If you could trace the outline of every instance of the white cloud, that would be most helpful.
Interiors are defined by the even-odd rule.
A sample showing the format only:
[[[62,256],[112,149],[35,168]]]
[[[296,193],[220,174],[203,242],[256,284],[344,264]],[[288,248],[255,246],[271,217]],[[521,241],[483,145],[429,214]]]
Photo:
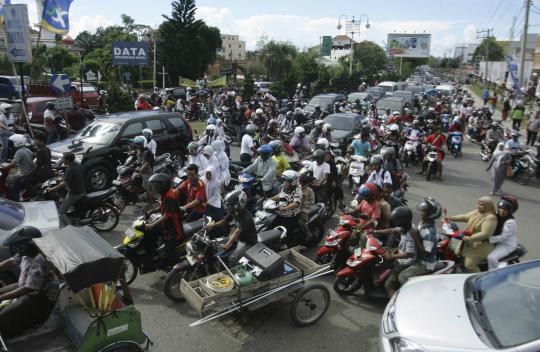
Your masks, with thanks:
[[[70,18],[70,29],[69,34],[73,37],[77,36],[80,32],[84,31],[88,31],[92,33],[96,31],[100,27],[104,27],[114,25],[115,23],[114,21],[104,17],[105,16],[97,15],[92,17],[90,16],[83,16],[75,20],[75,19]]]
[[[476,31],[477,31],[476,25],[472,24],[468,24],[470,25],[467,25],[464,31],[464,42],[467,43],[474,43],[478,41],[477,39],[477,35]]]
[[[220,27],[224,25],[226,20],[228,20],[232,13],[230,9],[226,7],[222,8],[218,8],[205,6],[197,7],[196,17],[205,21],[208,25]]]

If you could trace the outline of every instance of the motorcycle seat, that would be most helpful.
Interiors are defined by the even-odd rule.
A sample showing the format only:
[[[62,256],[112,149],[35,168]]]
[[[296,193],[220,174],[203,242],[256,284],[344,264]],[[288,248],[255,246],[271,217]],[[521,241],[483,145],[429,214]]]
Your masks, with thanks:
[[[521,257],[527,253],[527,251],[525,247],[523,245],[519,244],[518,244],[516,249],[506,256],[500,259],[499,262],[503,262],[507,261],[511,258],[516,257],[518,258]]]
[[[117,191],[117,190],[113,187],[108,189],[90,193],[86,194],[80,201],[90,201],[99,199],[103,199],[107,198]]]
[[[282,233],[283,233],[281,229],[275,228],[275,229],[259,232],[257,235],[257,241],[265,245],[270,246],[273,244],[278,242],[281,237]]]
[[[203,221],[202,219],[191,222],[182,224],[184,225],[183,226],[184,237],[190,237],[195,233],[200,230],[203,226]]]
[[[321,209],[323,208],[324,204],[322,203],[318,203],[316,204],[315,204],[311,207],[309,215],[309,218],[311,221],[312,217],[313,217],[318,214]]]
[[[166,159],[166,158],[170,156],[167,154],[164,154],[157,156],[154,161],[154,164],[157,164],[161,162]]]

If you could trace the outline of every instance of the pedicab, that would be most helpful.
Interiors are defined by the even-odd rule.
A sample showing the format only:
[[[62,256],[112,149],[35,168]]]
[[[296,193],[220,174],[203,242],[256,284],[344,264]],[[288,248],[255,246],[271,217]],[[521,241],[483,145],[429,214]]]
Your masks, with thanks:
[[[141,322],[141,313],[135,308],[124,278],[124,256],[89,227],[68,227],[44,233],[42,238],[37,238],[33,240],[62,281],[56,303],[48,318],[20,336],[10,339],[0,338],[0,351],[5,352],[29,351],[126,352],[145,351],[153,343],[142,329]]]

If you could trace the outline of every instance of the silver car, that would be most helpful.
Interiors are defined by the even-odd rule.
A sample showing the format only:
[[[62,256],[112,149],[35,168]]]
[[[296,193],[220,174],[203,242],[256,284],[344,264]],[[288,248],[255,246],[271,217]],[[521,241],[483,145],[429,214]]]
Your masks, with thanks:
[[[384,352],[420,352],[424,351],[437,352],[493,351],[504,352],[540,352],[540,260],[535,260],[509,266],[482,274],[462,274],[423,276],[412,279],[395,294],[387,305],[381,324],[379,339],[379,351]]]

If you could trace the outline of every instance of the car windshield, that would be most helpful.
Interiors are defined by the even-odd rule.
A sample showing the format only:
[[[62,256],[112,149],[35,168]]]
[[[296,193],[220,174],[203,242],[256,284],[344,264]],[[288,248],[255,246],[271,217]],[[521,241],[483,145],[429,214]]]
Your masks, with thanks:
[[[82,91],[85,92],[96,92],[96,88],[92,86],[88,86],[84,85],[82,88]]]
[[[372,93],[373,93],[377,96],[381,95],[381,90],[379,88],[375,88],[371,87],[373,88],[369,88],[365,91]]]
[[[14,229],[22,223],[25,214],[24,209],[21,205],[15,202],[6,199],[0,198],[0,229],[8,231]]]
[[[388,108],[393,111],[401,111],[402,107],[402,102],[400,101],[387,101],[384,100],[380,101],[381,102],[377,104],[377,109],[380,110],[384,110]]]
[[[391,85],[379,85],[377,86],[383,88],[385,92],[392,92],[393,90],[393,86]]]
[[[121,127],[119,125],[98,120],[93,122],[84,128],[76,135],[75,135],[74,139],[83,140],[89,143],[106,145],[111,143],[111,142]]]
[[[329,105],[333,104],[333,100],[332,98],[318,97],[313,97],[308,104],[312,106],[319,105],[323,108],[328,105],[331,104]]]
[[[487,273],[476,277],[470,281],[476,300],[480,305],[486,325],[485,330],[489,331],[498,344],[497,348],[509,348],[540,339],[540,260],[516,265],[512,265],[503,269]]]
[[[328,115],[324,120],[324,122],[329,124],[336,130],[344,130],[351,131],[353,130],[354,118],[350,116],[336,115]]]

